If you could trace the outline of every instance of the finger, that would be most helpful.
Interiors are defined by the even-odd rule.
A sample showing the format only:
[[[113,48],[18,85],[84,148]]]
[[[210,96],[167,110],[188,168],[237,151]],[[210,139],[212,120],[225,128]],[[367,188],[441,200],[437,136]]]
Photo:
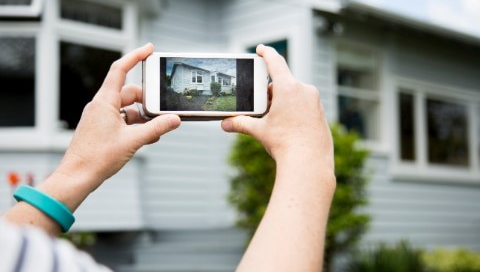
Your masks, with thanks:
[[[128,106],[122,108],[124,111],[125,115],[124,120],[128,125],[133,124],[142,124],[149,120],[144,119],[136,106]]]
[[[161,115],[143,124],[137,126],[131,127],[131,136],[134,137],[133,141],[139,145],[138,148],[146,144],[150,144],[158,141],[162,135],[166,133],[179,127],[181,122],[179,116],[172,114],[167,114],[165,115]]]
[[[121,99],[121,107],[127,106],[132,104],[136,102],[142,102],[143,95],[142,88],[136,85],[130,84],[129,85],[123,86],[121,92],[120,91]]]
[[[285,60],[276,50],[271,47],[261,44],[256,47],[257,54],[263,57],[266,63],[272,82],[280,79],[285,80],[293,80],[293,76]]]
[[[222,129],[227,132],[233,132],[245,134],[252,136],[256,138],[254,134],[259,130],[255,129],[260,119],[253,118],[248,116],[238,116],[229,118],[223,120],[221,124]]]
[[[124,84],[126,75],[136,64],[144,59],[153,52],[153,44],[149,43],[132,51],[125,55],[121,58],[112,64],[99,91],[100,95],[101,93],[107,94],[113,92],[119,92]]]

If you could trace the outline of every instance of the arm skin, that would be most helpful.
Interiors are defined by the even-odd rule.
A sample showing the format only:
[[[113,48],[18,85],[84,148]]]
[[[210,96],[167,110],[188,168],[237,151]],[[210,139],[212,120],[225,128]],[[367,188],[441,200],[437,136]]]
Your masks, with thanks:
[[[142,100],[142,91],[140,87],[132,85],[124,85],[126,74],[139,62],[153,52],[153,44],[146,44],[145,46],[135,49],[120,59],[113,63],[101,87],[91,102],[86,105],[79,123],[68,148],[60,164],[48,178],[40,184],[37,188],[66,205],[73,213],[87,197],[91,193],[107,179],[119,171],[133,156],[142,146],[158,141],[161,135],[180,126],[180,118],[175,115],[164,115],[145,122],[132,107],[128,109],[128,119],[130,123],[139,123],[134,126],[128,126],[118,113],[120,108]],[[37,209],[24,202],[19,202],[3,215],[3,219],[19,225],[29,224],[39,227],[52,235],[57,235],[60,231],[60,226],[54,221]]]
[[[259,140],[276,161],[277,169],[274,188],[266,212],[249,245],[238,267],[236,272],[251,271],[308,271],[317,272],[322,270],[325,238],[328,215],[335,188],[334,162],[332,137],[320,98],[316,88],[297,81],[291,73],[284,59],[272,48],[259,45],[256,50],[266,61],[272,81],[269,87],[271,98],[269,112],[260,119],[243,116],[227,119],[222,122],[222,128],[228,132],[237,132],[250,135]]]

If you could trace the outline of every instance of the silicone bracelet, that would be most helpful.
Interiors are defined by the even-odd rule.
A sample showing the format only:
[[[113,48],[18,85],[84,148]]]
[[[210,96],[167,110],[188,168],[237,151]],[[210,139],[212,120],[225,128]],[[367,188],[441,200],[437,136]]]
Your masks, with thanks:
[[[32,187],[24,185],[21,185],[15,192],[13,196],[18,201],[23,201],[33,206],[48,216],[60,225],[62,232],[67,232],[75,221],[73,214],[71,212],[65,205],[51,197],[40,191]]]

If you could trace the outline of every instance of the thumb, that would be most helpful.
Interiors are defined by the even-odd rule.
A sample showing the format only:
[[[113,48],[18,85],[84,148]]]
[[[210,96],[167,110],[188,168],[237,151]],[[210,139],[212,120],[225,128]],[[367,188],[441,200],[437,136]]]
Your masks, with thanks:
[[[223,120],[221,124],[223,130],[227,132],[235,132],[249,135],[255,137],[256,131],[255,126],[256,128],[258,120],[259,119],[248,116],[238,116],[229,118]]]
[[[143,124],[129,127],[136,131],[134,133],[137,138],[137,142],[140,144],[139,148],[143,145],[147,144],[151,144],[157,142],[163,134],[175,129],[180,126],[181,120],[177,115],[171,114],[166,115],[162,115],[158,116],[151,120]]]

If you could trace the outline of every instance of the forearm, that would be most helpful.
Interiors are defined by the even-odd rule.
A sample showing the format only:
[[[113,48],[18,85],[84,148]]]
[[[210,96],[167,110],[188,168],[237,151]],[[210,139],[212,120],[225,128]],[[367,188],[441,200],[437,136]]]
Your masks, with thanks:
[[[277,171],[275,184],[267,210],[243,258],[237,271],[321,271],[328,214],[335,187],[335,179],[331,165],[329,156],[320,159],[314,151],[307,154],[303,152],[297,156],[290,154],[277,160]]]
[[[87,171],[71,171],[71,173],[67,175],[62,172],[62,167],[53,172],[44,182],[37,186],[38,190],[55,199],[63,204],[73,213],[89,194],[91,190],[86,184],[86,179],[92,179],[86,176]],[[3,215],[3,219],[15,224],[22,225],[32,225],[42,229],[51,235],[58,235],[61,230],[59,224],[44,213],[26,202],[20,201]]]

